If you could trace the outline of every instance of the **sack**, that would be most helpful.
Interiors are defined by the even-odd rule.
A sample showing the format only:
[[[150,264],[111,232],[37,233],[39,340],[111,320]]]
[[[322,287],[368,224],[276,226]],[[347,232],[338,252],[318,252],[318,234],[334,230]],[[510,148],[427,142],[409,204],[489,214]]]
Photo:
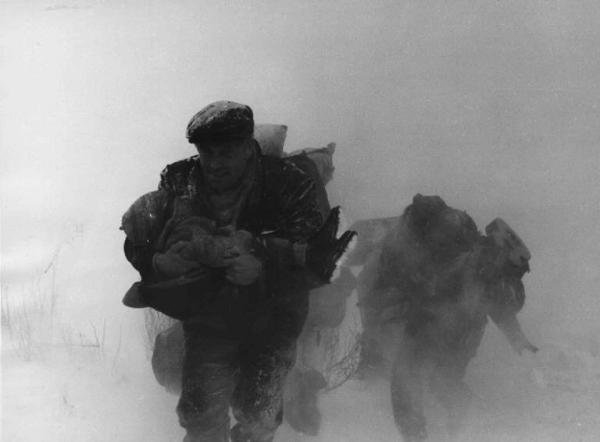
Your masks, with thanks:
[[[496,245],[505,251],[508,261],[514,266],[524,272],[529,271],[529,262],[531,258],[531,254],[527,247],[522,240],[510,226],[505,221],[500,218],[496,218],[489,224],[485,228],[486,235],[493,240]]]
[[[258,143],[261,149],[262,154],[268,156],[272,156],[280,158],[283,157],[283,149],[287,133],[287,125],[271,124],[256,124],[254,131],[254,138]]]
[[[334,170],[333,161],[333,157],[336,147],[336,143],[329,143],[327,146],[319,148],[307,148],[290,152],[286,157],[294,162],[299,161],[298,166],[299,167],[304,170],[301,164],[302,164],[300,158],[304,157],[312,163],[316,169],[316,171],[323,185],[327,185],[330,180],[332,179]]]
[[[183,364],[185,353],[184,336],[182,324],[178,322],[167,329],[161,332],[156,336],[154,348],[151,362],[154,375],[159,384],[163,386],[171,393],[179,395],[181,392],[181,384]]]
[[[332,282],[310,292],[309,301],[309,311],[305,327],[308,329],[334,328],[339,326],[345,318],[347,300],[356,286],[356,279],[348,267],[342,267],[340,276]]]
[[[394,217],[381,218],[361,220],[357,221],[350,226],[350,230],[358,232],[357,241],[354,247],[346,258],[345,265],[350,266],[360,266],[365,265],[376,252],[380,251],[385,239],[395,226],[399,225],[399,216]]]

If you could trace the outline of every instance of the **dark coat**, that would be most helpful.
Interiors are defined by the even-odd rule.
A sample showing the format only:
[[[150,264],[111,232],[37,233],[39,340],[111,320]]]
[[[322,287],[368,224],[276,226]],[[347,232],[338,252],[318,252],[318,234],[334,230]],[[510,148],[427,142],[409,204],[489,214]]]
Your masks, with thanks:
[[[194,295],[195,304],[190,316],[219,317],[240,333],[258,323],[276,333],[290,336],[299,335],[306,316],[309,289],[315,280],[306,268],[297,264],[292,252],[293,244],[304,243],[316,233],[323,223],[323,218],[317,203],[314,180],[288,160],[263,156],[257,153],[252,164],[251,176],[237,217],[236,228],[252,233],[261,245],[258,253],[264,264],[264,277],[256,283],[246,287],[234,286],[225,280],[221,269],[214,269],[210,276],[212,283],[202,294]],[[164,224],[173,215],[173,201],[177,198],[187,198],[193,203],[194,215],[215,219],[203,182],[201,165],[195,156],[166,166],[162,172],[158,191],[167,196],[155,215]],[[157,252],[156,245],[160,228],[153,231],[154,236],[146,241],[134,243],[129,236],[125,242],[125,256],[142,275],[142,282],[156,282],[157,276],[152,265],[152,256]]]

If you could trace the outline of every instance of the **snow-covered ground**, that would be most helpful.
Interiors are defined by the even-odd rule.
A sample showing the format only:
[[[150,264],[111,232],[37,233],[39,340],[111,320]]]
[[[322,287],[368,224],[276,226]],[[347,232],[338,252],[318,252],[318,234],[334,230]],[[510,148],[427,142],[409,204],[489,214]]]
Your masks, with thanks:
[[[113,360],[96,348],[42,348],[36,356],[27,362],[4,348],[2,440],[15,442],[80,440],[85,441],[152,441],[179,440],[183,434],[177,423],[175,411],[176,397],[165,392],[154,380],[148,362],[132,361],[131,367]],[[595,442],[600,434],[600,358],[586,351],[575,351],[568,347],[549,344],[543,347],[539,356],[487,366],[492,361],[474,360],[467,379],[476,396],[461,441],[584,441]],[[389,401],[389,384],[382,380],[368,382],[351,380],[339,388],[322,396],[320,404],[324,417],[321,433],[315,438],[299,435],[284,424],[279,431],[276,440],[292,442],[386,442],[401,439],[394,428]],[[433,440],[444,440],[444,414],[439,406],[431,398],[427,402],[430,435]]]
[[[2,375],[2,440],[14,442],[47,441],[175,441],[183,438],[183,431],[178,425],[175,410],[177,399],[157,384],[151,371],[142,312],[127,309],[96,322],[84,321],[76,329],[58,315],[53,318],[39,301],[34,307],[11,304],[10,291],[3,308]],[[470,365],[466,380],[475,395],[461,441],[597,441],[600,433],[600,341],[593,335],[565,335],[558,339],[536,342],[541,348],[537,354],[515,355],[493,325],[489,325],[478,355]],[[373,378],[366,380],[353,379],[321,397],[320,404],[323,414],[322,430],[318,437],[301,436],[284,423],[277,434],[277,442],[387,442],[401,439],[394,426],[389,399],[389,383],[383,379]],[[431,441],[446,440],[444,410],[428,395],[426,405]],[[353,314],[351,300],[349,314]]]

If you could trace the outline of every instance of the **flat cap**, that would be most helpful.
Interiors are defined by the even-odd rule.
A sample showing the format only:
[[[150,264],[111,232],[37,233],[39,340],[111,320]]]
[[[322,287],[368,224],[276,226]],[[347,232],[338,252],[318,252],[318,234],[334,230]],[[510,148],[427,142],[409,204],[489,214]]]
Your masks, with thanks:
[[[226,140],[230,139],[251,137],[254,130],[253,110],[248,106],[230,101],[218,101],[208,105],[195,114],[187,125],[186,136],[190,143],[196,143],[211,140]]]

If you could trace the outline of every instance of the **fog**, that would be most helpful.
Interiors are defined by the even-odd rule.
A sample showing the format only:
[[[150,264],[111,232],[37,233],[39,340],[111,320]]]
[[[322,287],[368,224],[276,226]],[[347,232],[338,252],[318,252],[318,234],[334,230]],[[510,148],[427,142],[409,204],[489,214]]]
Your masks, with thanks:
[[[155,188],[163,165],[195,153],[183,136],[189,117],[212,100],[227,99],[251,105],[258,123],[281,123],[289,126],[286,150],[337,142],[334,179],[328,190],[333,203],[341,204],[349,221],[399,214],[415,193],[440,195],[450,205],[467,211],[481,228],[499,215],[516,230],[532,252],[531,271],[525,278],[527,301],[520,320],[533,341],[543,344],[584,336],[598,339],[600,264],[600,154],[596,146],[600,136],[600,4],[595,1],[432,1],[174,2],[58,1],[1,2],[0,161],[2,298],[26,304],[35,284],[52,284],[54,322],[82,334],[107,326],[107,345],[122,349],[107,356],[114,370],[120,364],[138,374],[148,369],[143,347],[141,313],[121,306],[121,296],[138,275],[123,258],[120,216],[140,194]],[[103,437],[79,420],[80,440],[152,440],[147,426],[163,422],[171,429],[154,437],[179,437],[173,399],[156,389],[143,404],[123,395],[123,400],[141,409],[128,419],[126,436]],[[41,369],[55,351],[42,348],[40,356],[20,366],[3,338],[4,391],[2,408],[12,440],[30,440],[22,428],[9,418],[12,410],[39,416],[42,408],[55,409],[61,398],[34,404],[24,402],[13,381]],[[493,366],[500,358],[515,367],[520,363],[490,327],[472,378],[482,386],[494,382]],[[118,407],[104,417],[103,425],[119,426]],[[89,397],[102,398],[103,384],[89,389]],[[590,399],[596,413],[600,408],[596,395]],[[508,393],[501,403],[512,406]],[[66,424],[57,434],[67,435]]]

